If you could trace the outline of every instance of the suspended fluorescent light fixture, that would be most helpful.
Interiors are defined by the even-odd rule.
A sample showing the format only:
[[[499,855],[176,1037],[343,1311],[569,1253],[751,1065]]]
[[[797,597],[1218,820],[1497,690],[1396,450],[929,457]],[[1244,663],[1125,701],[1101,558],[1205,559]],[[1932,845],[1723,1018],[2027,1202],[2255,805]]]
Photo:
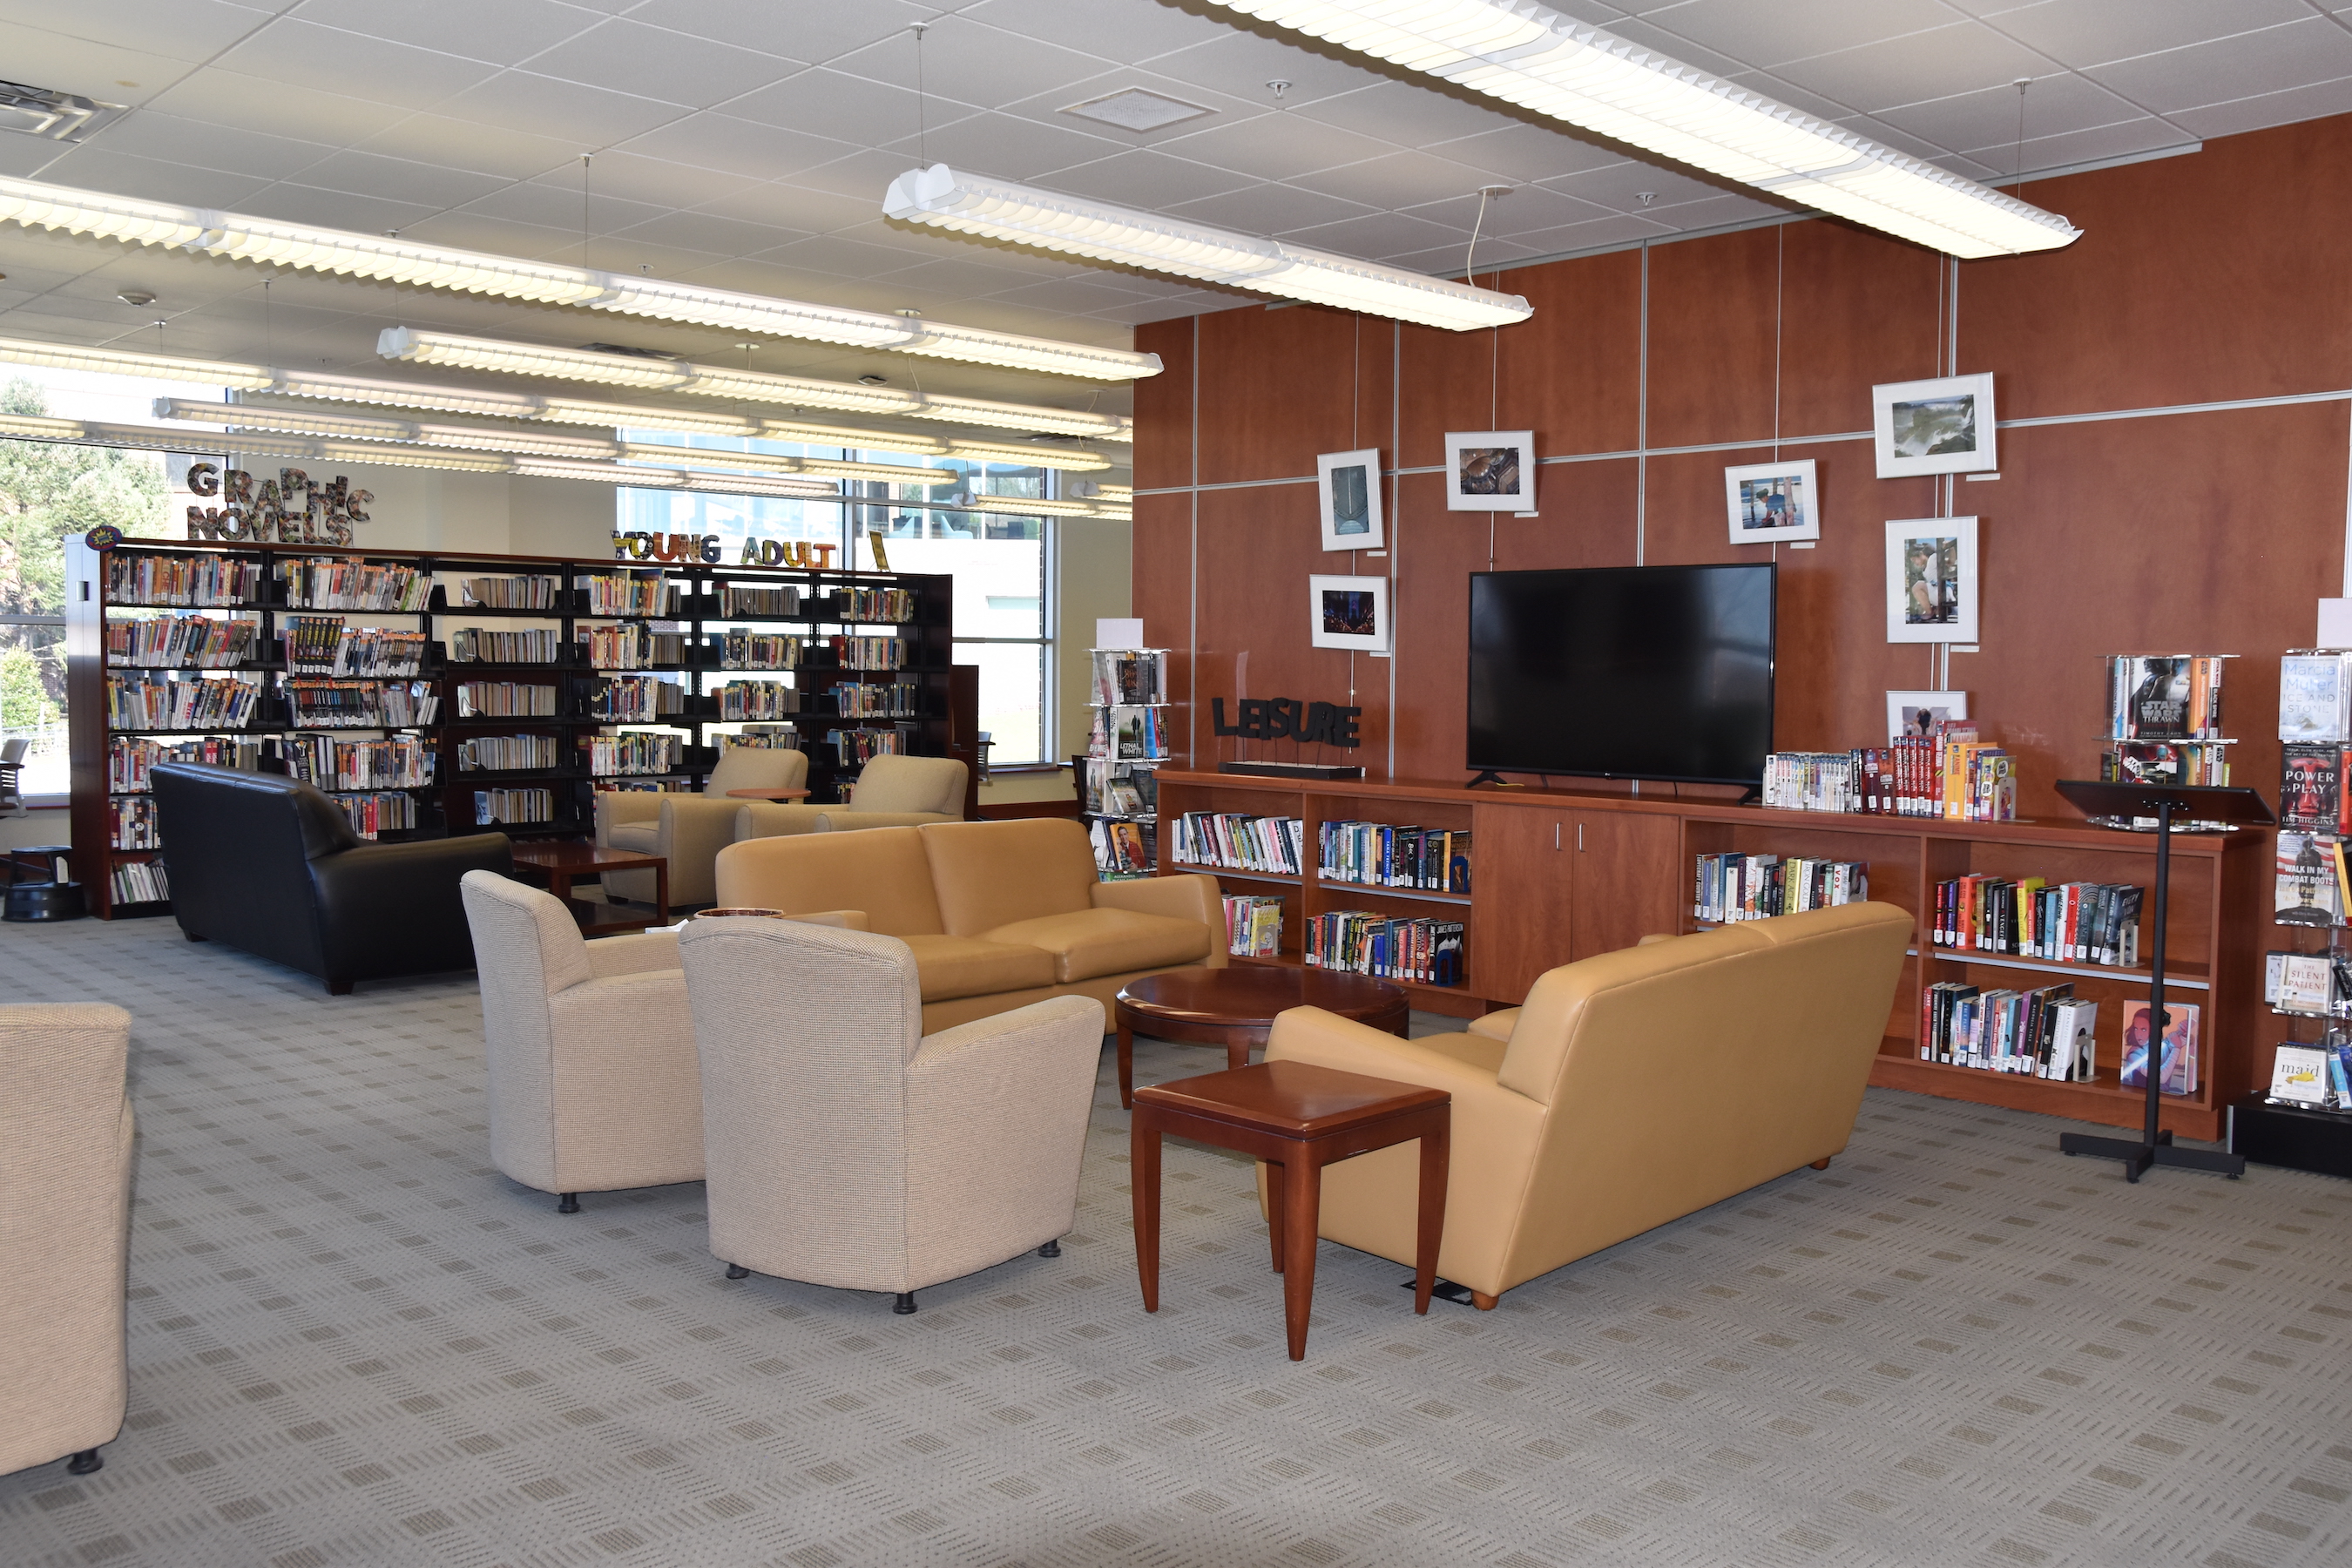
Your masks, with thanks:
[[[2082,232],[2058,216],[1868,140],[1526,0],[1211,0],[1222,8],[1434,76],[1471,90],[1957,257],[1974,258],[2063,247]]]
[[[882,206],[886,216],[951,230],[1451,331],[1499,327],[1528,319],[1533,310],[1524,299],[1398,268],[953,170],[943,163],[903,174],[887,187]]]
[[[403,239],[82,190],[0,175],[0,221],[281,267],[836,344],[1097,380],[1123,381],[1159,373],[1156,355],[940,323],[914,316],[863,311],[515,258]]]
[[[825,381],[704,365],[687,361],[538,346],[399,327],[383,330],[377,353],[387,359],[495,373],[526,374],[749,402],[928,418],[939,421],[1132,440],[1132,421],[1121,416],[917,393],[902,389]]]

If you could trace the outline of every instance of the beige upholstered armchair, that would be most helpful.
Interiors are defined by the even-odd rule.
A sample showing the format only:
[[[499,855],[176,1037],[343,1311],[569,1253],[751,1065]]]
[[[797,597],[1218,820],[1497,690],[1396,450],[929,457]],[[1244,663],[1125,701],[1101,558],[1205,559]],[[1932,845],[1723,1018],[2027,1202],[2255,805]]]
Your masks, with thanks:
[[[474,871],[460,884],[479,973],[488,1073],[491,1154],[497,1168],[524,1186],[560,1194],[559,1212],[578,1212],[578,1194],[698,1181],[703,1176],[702,1102],[687,992],[675,934],[665,932],[585,941],[562,902],[542,891],[487,871]]]
[[[125,1287],[133,1119],[125,1087],[130,1015],[118,1006],[89,1005],[0,1006],[0,1475],[69,1456],[68,1470],[84,1475],[102,1468],[98,1449],[121,1432],[128,1396]]]
[[[757,803],[743,806],[737,818],[734,840],[814,832],[930,824],[963,820],[968,771],[965,764],[953,759],[892,754],[878,756],[866,763],[845,805],[774,805]]]
[[[668,903],[675,909],[709,903],[715,896],[712,868],[718,852],[734,839],[737,814],[747,803],[728,797],[729,789],[792,789],[805,785],[809,759],[799,750],[736,746],[726,749],[699,795],[643,791],[598,791],[595,795],[595,842],[601,847],[661,856],[667,861]],[[656,891],[655,873],[642,870],[607,874],[602,880],[608,896],[651,903]]]
[[[1824,1166],[1847,1143],[1882,1037],[1914,922],[1903,910],[1865,902],[1740,924],[1608,952],[1539,976],[1502,1039],[1480,1031],[1402,1040],[1314,1007],[1293,1008],[1276,1018],[1265,1055],[1452,1091],[1452,1154],[1439,1272],[1470,1290],[1483,1310],[1515,1285],[1806,1165]],[[1415,1255],[1417,1144],[1403,1144],[1329,1165],[1322,1172],[1320,1236],[1410,1266]]]
[[[924,1037],[916,961],[898,938],[756,916],[699,918],[680,937],[701,1065],[710,1247],[734,1279],[753,1271],[834,1288],[893,1292],[898,1312],[914,1311],[914,1291],[995,1265],[1033,1248],[1050,1258],[1075,1219],[1080,1163],[1099,1061],[1105,1009],[1092,997],[1057,997]]]

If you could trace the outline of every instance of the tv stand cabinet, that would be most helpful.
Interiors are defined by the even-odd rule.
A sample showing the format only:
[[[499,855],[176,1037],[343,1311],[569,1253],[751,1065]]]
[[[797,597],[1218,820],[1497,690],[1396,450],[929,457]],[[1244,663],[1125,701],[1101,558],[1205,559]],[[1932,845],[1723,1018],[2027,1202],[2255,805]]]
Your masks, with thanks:
[[[2147,969],[2060,963],[1935,947],[1928,923],[1935,884],[1971,873],[2153,885],[2153,839],[2063,821],[1980,822],[1777,810],[1729,801],[1531,788],[1499,791],[1440,781],[1331,781],[1306,784],[1168,768],[1160,773],[1162,823],[1188,810],[1303,818],[1303,873],[1295,879],[1215,869],[1227,890],[1284,897],[1284,952],[1251,962],[1297,964],[1304,920],[1339,909],[1464,919],[1467,978],[1459,986],[1405,985],[1416,1008],[1465,1017],[1519,1004],[1536,977],[1556,965],[1635,944],[1643,934],[1702,930],[1691,909],[1695,857],[1732,851],[1858,861],[1867,864],[1872,898],[1911,912],[1916,931],[1871,1077],[1877,1085],[2127,1127],[2139,1124],[2139,1096],[2116,1081],[2124,1005],[2147,1000]],[[2162,1124],[2182,1138],[2219,1139],[2228,1104],[2252,1089],[2269,1018],[2262,1002],[2262,953],[2267,936],[2268,841],[2257,832],[2175,838],[2168,990],[2205,1010],[2200,1090],[2164,1101]],[[2097,1077],[2087,1083],[2055,1082],[1917,1059],[1920,989],[1940,980],[1962,980],[1989,989],[2074,981],[2078,995],[2099,1002]],[[1320,823],[1362,820],[1473,831],[1471,893],[1466,897],[1323,880],[1314,861]],[[1160,835],[1160,871],[1183,870],[1171,862],[1172,834]]]

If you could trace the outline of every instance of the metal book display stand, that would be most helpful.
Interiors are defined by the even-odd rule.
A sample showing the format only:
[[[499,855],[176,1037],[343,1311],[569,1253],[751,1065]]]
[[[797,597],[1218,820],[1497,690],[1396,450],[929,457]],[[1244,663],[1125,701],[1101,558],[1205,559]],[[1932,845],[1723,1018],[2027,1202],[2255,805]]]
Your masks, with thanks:
[[[2054,784],[2058,795],[2095,821],[2105,819],[2127,827],[2137,818],[2153,818],[2157,840],[2150,966],[2149,1041],[2144,1072],[2146,1093],[2143,1131],[2139,1141],[2072,1133],[2062,1134],[2059,1146],[2064,1154],[2115,1158],[2123,1161],[2127,1180],[2135,1183],[2153,1165],[2217,1172],[2233,1179],[2242,1174],[2246,1162],[2239,1155],[2175,1147],[2170,1131],[2159,1129],[2166,1026],[2166,946],[2170,840],[2176,826],[2192,823],[2215,827],[2267,826],[2276,820],[2264,800],[2252,788],[2173,785],[2147,783],[2066,780]]]

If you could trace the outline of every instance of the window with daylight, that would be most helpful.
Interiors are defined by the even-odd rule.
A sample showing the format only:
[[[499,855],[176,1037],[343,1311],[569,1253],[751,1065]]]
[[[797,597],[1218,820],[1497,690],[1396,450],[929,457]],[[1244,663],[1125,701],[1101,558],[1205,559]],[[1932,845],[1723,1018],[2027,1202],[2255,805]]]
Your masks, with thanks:
[[[975,496],[1038,500],[1050,497],[1051,476],[1043,468],[876,450],[848,450],[769,440],[632,430],[622,437],[672,445],[844,459],[937,470],[937,481],[844,480],[845,501],[757,498],[628,489],[618,491],[616,532],[716,534],[722,561],[734,562],[747,539],[835,543],[836,560],[873,568],[867,534],[880,532],[893,571],[952,576],[957,661],[979,667],[980,729],[992,737],[992,763],[998,765],[1046,762],[1051,732],[1048,697],[1053,644],[1045,600],[1047,519],[1012,511],[975,510],[968,504]]]

